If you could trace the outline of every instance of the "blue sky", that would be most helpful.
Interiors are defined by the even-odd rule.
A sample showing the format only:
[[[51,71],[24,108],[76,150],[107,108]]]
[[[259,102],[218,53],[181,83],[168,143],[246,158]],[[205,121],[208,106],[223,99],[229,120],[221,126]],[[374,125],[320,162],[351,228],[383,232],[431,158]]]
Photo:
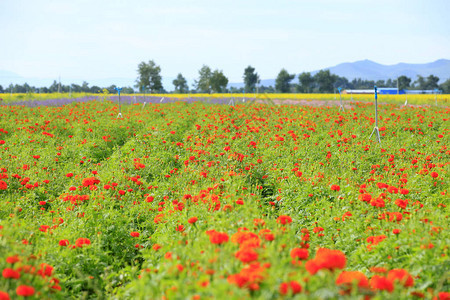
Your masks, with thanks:
[[[429,62],[442,58],[450,58],[450,0],[410,1],[320,0],[311,1],[281,0],[276,1],[232,0],[227,1],[213,0],[178,0],[174,1],[132,0],[125,1],[115,0],[102,1],[88,0],[0,0],[0,69],[14,72],[25,77],[91,80],[102,78],[120,77],[136,79],[138,62],[153,59],[162,69],[163,77],[174,77],[180,72],[187,78],[194,79],[198,77],[198,71],[203,64],[222,70],[231,82],[241,82],[244,68],[248,65],[254,66],[262,79],[275,78],[282,67],[293,73],[315,70],[346,62],[368,59],[384,64]]]

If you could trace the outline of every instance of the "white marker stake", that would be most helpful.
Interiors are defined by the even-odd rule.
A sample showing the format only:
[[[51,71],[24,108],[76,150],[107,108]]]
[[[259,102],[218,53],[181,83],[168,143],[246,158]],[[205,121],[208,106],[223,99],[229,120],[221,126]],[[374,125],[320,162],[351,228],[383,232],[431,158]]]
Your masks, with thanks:
[[[344,110],[344,108],[342,104],[341,93],[341,87],[338,88],[340,99],[340,104],[339,111],[341,111],[341,108],[343,112]]]

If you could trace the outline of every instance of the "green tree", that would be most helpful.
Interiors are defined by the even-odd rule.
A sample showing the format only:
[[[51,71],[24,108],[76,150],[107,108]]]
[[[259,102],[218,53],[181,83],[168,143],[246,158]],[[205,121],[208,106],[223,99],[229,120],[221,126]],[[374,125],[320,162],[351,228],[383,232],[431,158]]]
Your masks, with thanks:
[[[173,80],[173,84],[175,87],[175,92],[180,93],[186,93],[189,89],[186,79],[183,77],[181,73],[180,72],[177,76],[177,78]]]
[[[331,74],[329,70],[320,70],[319,72],[314,75],[314,78],[319,87],[319,92],[324,93],[332,93],[334,90],[334,84],[337,78],[336,79],[337,75]]]
[[[58,90],[59,85],[57,81],[55,79],[52,84],[49,88],[50,93],[54,93],[59,91]]]
[[[282,93],[286,93],[290,92],[291,85],[290,82],[294,79],[295,75],[296,74],[289,74],[286,69],[282,69],[279,73],[276,79],[275,86],[275,88],[278,92]]]
[[[136,87],[142,91],[144,89],[148,89],[151,93],[163,90],[162,82],[162,78],[160,74],[161,70],[160,66],[156,65],[156,63],[151,59],[148,63],[142,62],[138,65],[138,76]]]
[[[439,77],[435,76],[431,74],[431,75],[428,76],[426,80],[426,89],[430,90],[435,89],[439,87],[438,83],[439,81]]]
[[[205,65],[203,65],[201,69],[199,71],[199,77],[198,81],[195,81],[195,84],[197,91],[205,93],[209,93],[211,90],[211,82],[212,72],[209,66]]]
[[[256,85],[257,84],[260,82],[259,75],[255,72],[255,68],[254,68],[249,65],[244,71],[244,75],[243,77],[245,85],[245,92],[251,92],[255,91]]]
[[[306,93],[310,93],[312,89],[312,86],[314,82],[314,78],[312,77],[310,72],[304,72],[298,75],[299,82],[299,87],[298,91],[301,92]]]
[[[0,86],[0,93],[4,93],[5,92],[1,84]]]
[[[420,89],[421,90],[425,90],[426,88],[427,83],[426,82],[425,78],[420,75],[417,75],[417,79],[414,83],[416,88]]]
[[[412,79],[406,76],[402,75],[403,76],[398,77],[397,82],[398,80],[398,88],[399,90],[403,90],[409,88],[410,86],[411,80]]]
[[[213,92],[220,93],[225,92],[229,80],[228,79],[223,73],[220,69],[220,71],[216,69],[212,74],[210,80],[210,85]]]
[[[90,92],[89,84],[85,81],[83,81],[81,88],[82,92]],[[51,90],[51,87],[50,88]]]
[[[446,94],[450,94],[450,79],[447,79],[446,81],[442,83],[439,87],[445,95]]]

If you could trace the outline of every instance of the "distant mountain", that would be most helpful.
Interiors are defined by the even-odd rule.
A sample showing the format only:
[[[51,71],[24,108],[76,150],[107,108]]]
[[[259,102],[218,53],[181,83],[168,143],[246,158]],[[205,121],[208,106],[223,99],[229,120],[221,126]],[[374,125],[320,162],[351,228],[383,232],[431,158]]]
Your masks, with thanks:
[[[404,75],[415,81],[418,74],[425,77],[432,74],[440,78],[440,83],[450,78],[450,60],[444,59],[440,59],[434,62],[422,64],[414,64],[400,63],[393,65],[383,65],[367,59],[350,63],[342,63],[332,67],[324,68],[324,70],[328,69],[332,73],[351,80],[356,78],[360,78],[370,80],[381,80],[394,79],[402,75]],[[269,86],[275,86],[275,79],[266,79],[261,81],[260,85]],[[229,86],[239,88],[245,85],[242,83],[230,83]],[[312,76],[320,70],[311,71]],[[298,83],[297,75],[293,82]]]
[[[422,64],[414,64],[400,63],[393,65],[384,65],[368,60],[357,61],[352,63],[344,63],[328,68],[331,73],[348,78],[350,80],[357,78],[372,80],[381,80],[394,79],[402,75],[412,78],[414,80],[420,75],[425,77],[432,74],[438,77],[443,81],[450,78],[450,60],[445,59],[441,59],[434,62]],[[312,74],[319,72],[315,71]]]

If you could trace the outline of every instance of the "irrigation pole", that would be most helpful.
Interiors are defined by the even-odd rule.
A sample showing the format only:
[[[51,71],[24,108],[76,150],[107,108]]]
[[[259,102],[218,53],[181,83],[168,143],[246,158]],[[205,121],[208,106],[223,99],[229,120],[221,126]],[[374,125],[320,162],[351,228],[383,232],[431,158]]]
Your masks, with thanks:
[[[377,86],[374,86],[375,102],[375,126],[369,138],[370,139],[375,132],[378,140],[378,141],[380,144],[381,145],[380,135],[378,127],[378,116],[377,93]]]
[[[119,113],[117,117],[117,118],[121,117],[119,118],[123,118],[123,117],[121,113],[121,104],[120,95],[122,88],[115,87],[114,89],[118,92],[119,100]]]
[[[437,89],[434,90],[435,94],[435,104],[437,107],[437,94],[439,90]]]

